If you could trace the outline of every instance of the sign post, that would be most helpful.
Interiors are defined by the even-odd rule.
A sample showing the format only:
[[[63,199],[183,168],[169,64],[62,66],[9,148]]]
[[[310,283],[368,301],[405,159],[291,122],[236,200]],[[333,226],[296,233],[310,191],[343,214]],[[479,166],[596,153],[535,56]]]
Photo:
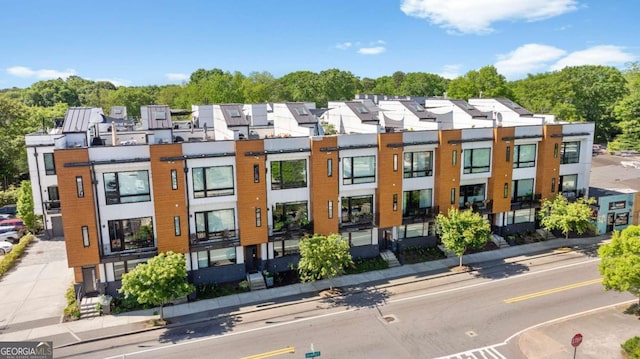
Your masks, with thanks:
[[[574,335],[571,341],[571,344],[574,348],[574,359],[576,358],[576,354],[577,348],[582,342],[583,337],[582,334],[578,333]]]
[[[322,356],[320,351],[315,351],[312,343],[310,347],[310,352],[306,352],[305,354],[305,358],[313,358]]]

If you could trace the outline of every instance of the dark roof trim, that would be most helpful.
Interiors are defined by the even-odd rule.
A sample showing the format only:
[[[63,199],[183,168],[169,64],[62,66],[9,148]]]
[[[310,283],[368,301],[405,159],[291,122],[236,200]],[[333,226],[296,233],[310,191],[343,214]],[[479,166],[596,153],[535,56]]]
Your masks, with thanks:
[[[508,136],[502,137],[503,142],[504,141],[507,141],[519,139],[536,139],[536,138],[541,140],[543,139],[542,135],[523,135],[519,136]]]
[[[434,140],[436,141],[417,141],[411,142],[397,143],[393,143],[387,144],[387,147],[392,148],[399,148],[407,146],[424,145],[435,144],[439,144],[439,140]]]
[[[579,132],[577,133],[570,133],[564,134],[563,132],[562,136],[564,137],[577,136],[581,136],[590,135],[593,133],[587,132]]]
[[[470,142],[476,142],[493,141],[493,137],[487,137],[483,138],[479,138],[467,139],[454,140],[450,140],[449,139],[448,144],[454,144]]]
[[[205,154],[191,155],[187,155],[171,157],[160,157],[160,161],[166,162],[171,161],[178,161],[190,159],[207,158],[229,157],[236,156],[235,152],[224,152],[226,153]]]
[[[300,148],[297,149],[283,149],[275,151],[271,151],[267,150],[263,151],[255,151],[245,152],[245,156],[258,156],[271,154],[290,153],[297,153],[310,152],[312,151],[310,149]]]
[[[113,164],[126,163],[130,163],[149,162],[151,158],[134,158],[132,159],[128,159],[118,160],[114,159],[106,161],[99,161],[79,162],[75,162],[65,163],[63,167],[84,167],[94,165]]]
[[[328,147],[321,147],[320,150],[322,152],[327,152],[343,150],[356,149],[372,148],[377,147],[377,144],[368,144],[366,145],[352,145],[348,146]]]

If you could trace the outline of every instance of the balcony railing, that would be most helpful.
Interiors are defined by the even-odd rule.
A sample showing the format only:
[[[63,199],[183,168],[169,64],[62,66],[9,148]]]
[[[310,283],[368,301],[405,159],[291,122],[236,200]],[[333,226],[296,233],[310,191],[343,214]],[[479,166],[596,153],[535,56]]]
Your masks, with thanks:
[[[45,207],[47,211],[47,213],[51,214],[52,213],[60,213],[61,209],[61,205],[59,200],[52,200],[54,201],[49,201],[45,202]]]
[[[364,228],[372,228],[374,225],[373,221],[374,217],[373,213],[359,213],[361,214],[349,216],[348,218],[343,216],[342,221],[340,224],[341,228],[353,227]]]
[[[302,238],[306,235],[312,235],[314,231],[313,222],[308,222],[303,224],[297,223],[278,224],[276,227],[272,226],[268,226],[269,232],[269,240],[296,239]]]
[[[439,212],[439,206],[435,206],[433,207],[417,209],[413,211],[408,211],[403,217],[403,224],[410,224],[417,223],[426,222],[434,220]]]
[[[542,196],[539,192],[535,194],[531,194],[514,198],[512,198],[511,203],[511,210],[523,209],[530,208],[540,208],[540,203]]]
[[[460,206],[461,211],[462,210],[467,209],[471,209],[475,212],[477,212],[481,214],[485,214],[492,213],[493,201],[494,200],[485,200],[481,201],[467,202],[462,206]]]

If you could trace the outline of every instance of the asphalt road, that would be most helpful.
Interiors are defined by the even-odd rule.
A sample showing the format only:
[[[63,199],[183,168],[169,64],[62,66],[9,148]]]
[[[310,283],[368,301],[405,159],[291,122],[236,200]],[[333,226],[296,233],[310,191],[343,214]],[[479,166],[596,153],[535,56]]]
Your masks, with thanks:
[[[202,323],[78,345],[56,350],[55,357],[102,358],[106,357],[131,358],[174,358],[186,355],[190,358],[239,358],[254,355],[258,358],[265,358],[289,347],[295,347],[295,354],[282,354],[276,357],[302,357],[313,348],[321,353],[321,358],[436,358],[477,349],[495,358],[523,358],[516,344],[506,342],[513,335],[545,321],[633,299],[629,293],[603,292],[597,269],[598,260],[589,253],[568,252],[537,256],[514,263],[490,263],[473,272],[440,277],[433,279],[418,278],[407,284],[347,292],[341,297],[301,301],[285,305],[265,305],[261,310],[235,315],[221,316]]]

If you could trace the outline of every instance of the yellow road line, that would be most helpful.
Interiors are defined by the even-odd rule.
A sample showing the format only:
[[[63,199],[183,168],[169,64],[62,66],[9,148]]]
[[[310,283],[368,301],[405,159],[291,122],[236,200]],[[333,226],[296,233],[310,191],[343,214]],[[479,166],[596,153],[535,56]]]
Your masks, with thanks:
[[[599,283],[603,280],[600,278],[591,280],[577,283],[555,288],[533,293],[521,296],[505,299],[504,302],[508,304],[520,301],[522,301],[538,297],[563,291],[581,287],[593,284]]]
[[[244,357],[240,359],[259,359],[271,357],[289,353],[295,353],[295,349],[293,346],[289,346],[284,348],[268,352],[253,355]]]

